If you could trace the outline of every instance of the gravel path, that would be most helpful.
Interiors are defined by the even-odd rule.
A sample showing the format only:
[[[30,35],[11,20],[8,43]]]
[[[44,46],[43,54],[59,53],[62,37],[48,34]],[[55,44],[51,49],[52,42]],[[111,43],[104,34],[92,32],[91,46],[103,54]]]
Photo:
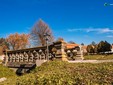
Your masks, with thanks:
[[[67,61],[70,63],[98,63],[109,62],[113,62],[113,60],[76,60],[74,61]]]

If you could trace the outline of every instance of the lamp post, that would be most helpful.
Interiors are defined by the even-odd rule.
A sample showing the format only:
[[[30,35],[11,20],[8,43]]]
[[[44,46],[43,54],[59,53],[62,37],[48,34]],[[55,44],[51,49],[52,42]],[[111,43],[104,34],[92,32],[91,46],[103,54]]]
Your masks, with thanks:
[[[47,62],[49,59],[49,51],[48,46],[49,36],[51,36],[47,33],[44,34],[44,35],[46,43],[46,56]]]

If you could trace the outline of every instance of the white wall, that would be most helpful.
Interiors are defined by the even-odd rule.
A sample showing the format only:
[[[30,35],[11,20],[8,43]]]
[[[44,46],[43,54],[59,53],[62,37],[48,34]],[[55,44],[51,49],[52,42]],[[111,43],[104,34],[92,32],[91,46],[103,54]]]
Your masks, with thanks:
[[[0,55],[0,60],[3,60],[5,56],[4,55]]]

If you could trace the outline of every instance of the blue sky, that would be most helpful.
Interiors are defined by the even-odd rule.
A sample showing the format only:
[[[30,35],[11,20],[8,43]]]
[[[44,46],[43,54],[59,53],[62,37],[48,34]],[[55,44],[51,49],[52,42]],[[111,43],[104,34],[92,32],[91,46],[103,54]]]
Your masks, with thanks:
[[[51,28],[53,32],[56,39],[59,37],[63,37],[66,41],[75,41],[75,42],[80,44],[82,43],[86,44],[90,44],[93,41],[97,42],[97,43],[102,40],[106,40],[111,43],[113,43],[113,6],[109,6],[105,7],[104,4],[105,2],[113,4],[113,0],[0,0],[0,37],[5,37],[12,33],[18,32],[19,33],[29,33],[31,29],[35,22],[39,20],[40,18],[46,22]]]

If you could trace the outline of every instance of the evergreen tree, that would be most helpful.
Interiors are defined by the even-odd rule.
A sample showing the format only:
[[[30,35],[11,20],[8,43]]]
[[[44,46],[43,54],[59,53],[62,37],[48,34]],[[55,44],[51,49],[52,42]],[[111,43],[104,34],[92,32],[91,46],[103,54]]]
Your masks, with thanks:
[[[87,52],[90,53],[94,53],[94,49],[92,45],[88,45],[87,48]]]
[[[102,52],[111,51],[111,45],[106,41],[100,41],[100,43],[99,43],[97,48],[98,50],[98,52]]]
[[[84,46],[84,43],[81,43],[82,46]]]
[[[93,40],[91,44],[94,46],[96,45],[96,44]]]

